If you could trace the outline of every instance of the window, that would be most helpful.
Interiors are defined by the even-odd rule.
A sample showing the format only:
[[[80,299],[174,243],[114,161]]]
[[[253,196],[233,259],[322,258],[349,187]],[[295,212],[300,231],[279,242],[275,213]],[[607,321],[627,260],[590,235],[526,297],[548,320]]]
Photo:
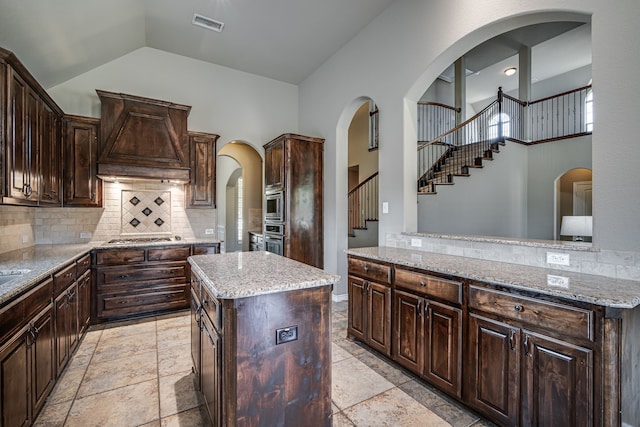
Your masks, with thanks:
[[[378,119],[379,111],[377,105],[373,101],[369,101],[369,115],[370,119],[369,121],[370,125],[369,140],[369,151],[378,149],[378,142],[379,144],[378,135]]]
[[[497,138],[499,134],[498,131],[498,127],[501,118],[502,124],[502,137],[509,137],[511,133],[510,130],[510,117],[505,113],[501,113],[493,116],[489,122],[488,127],[488,135],[487,135],[489,139]]]
[[[593,131],[593,91],[589,90],[585,99],[585,129],[588,133]]]
[[[242,240],[243,232],[243,178],[239,177],[237,181],[236,190],[237,188],[237,236],[238,244],[242,244],[243,238]]]

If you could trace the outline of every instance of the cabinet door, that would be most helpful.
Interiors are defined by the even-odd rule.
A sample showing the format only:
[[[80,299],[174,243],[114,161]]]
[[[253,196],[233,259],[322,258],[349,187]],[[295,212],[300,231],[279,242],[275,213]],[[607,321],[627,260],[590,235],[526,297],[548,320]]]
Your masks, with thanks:
[[[60,117],[47,105],[42,102],[42,108],[40,112],[40,168],[42,180],[41,185],[41,195],[40,202],[47,204],[61,204],[61,195],[60,191],[62,168],[61,158],[62,158],[60,131]]]
[[[442,389],[456,396],[461,398],[462,347],[461,310],[453,307],[435,302],[429,302],[425,308],[426,316],[424,358],[424,375],[428,380]]]
[[[200,383],[201,361],[200,323],[201,311],[200,301],[196,291],[192,286],[191,291],[191,353],[195,376],[198,386]],[[198,286],[196,283],[194,286]]]
[[[31,417],[29,391],[30,372],[27,336],[25,328],[0,346],[0,390],[1,394],[0,405],[1,424],[3,427],[26,426],[31,425]]]
[[[216,172],[215,167],[216,152],[215,145],[218,135],[196,134],[190,134],[190,159],[191,165],[190,169],[191,177],[191,183],[186,187],[187,208],[215,208],[216,203],[215,198],[215,176]]]
[[[9,67],[8,104],[7,134],[6,151],[7,175],[8,179],[6,193],[8,197],[15,199],[17,204],[38,204],[38,182],[37,177],[38,171],[37,160],[38,122],[38,109],[40,101],[37,95],[20,76]]]
[[[201,324],[201,343],[202,347],[201,354],[202,358],[201,367],[201,389],[210,418],[213,426],[221,426],[221,416],[220,412],[221,404],[220,388],[221,376],[221,364],[220,339],[207,315],[203,313]]]
[[[524,330],[523,391],[522,426],[593,426],[593,355],[591,350]]]
[[[423,340],[423,324],[422,306],[424,299],[406,292],[395,290],[394,295],[395,321],[395,344],[393,352],[393,360],[419,374],[422,374],[423,358],[422,344]]]
[[[66,292],[63,292],[55,301],[55,321],[56,351],[56,370],[58,377],[62,372],[69,358],[70,329],[71,317],[71,313],[69,301]]]
[[[97,178],[98,134],[99,121],[97,119],[76,117],[70,118],[66,116],[65,121],[64,156],[65,167],[64,180],[64,205],[71,206],[79,206],[98,207],[102,206],[102,182]]]
[[[468,351],[469,357],[467,369],[467,402],[473,407],[501,425],[517,425],[519,418],[520,392],[520,359],[519,330],[507,324],[481,317],[473,313],[469,313],[469,342]]]
[[[368,291],[367,334],[368,342],[370,346],[388,356],[392,355],[391,354],[391,287],[373,282],[369,282]]]
[[[78,310],[78,336],[82,336],[82,335],[88,327],[90,323],[91,311],[91,288],[92,290],[91,281],[91,271],[88,270],[78,279],[77,284],[78,288],[77,292]]]
[[[39,412],[55,382],[55,371],[54,358],[55,339],[53,313],[53,308],[51,306],[32,322],[31,330],[33,341],[31,347],[31,359],[32,389],[31,393],[33,412],[35,414]]]
[[[284,140],[280,140],[272,144],[265,148],[265,189],[270,190],[280,189],[284,187],[284,178],[285,174],[284,171],[285,165],[284,158]]]
[[[362,341],[366,341],[366,317],[368,309],[367,304],[367,296],[366,285],[368,282],[362,279],[353,276],[349,276],[348,291],[348,333],[354,337]]]

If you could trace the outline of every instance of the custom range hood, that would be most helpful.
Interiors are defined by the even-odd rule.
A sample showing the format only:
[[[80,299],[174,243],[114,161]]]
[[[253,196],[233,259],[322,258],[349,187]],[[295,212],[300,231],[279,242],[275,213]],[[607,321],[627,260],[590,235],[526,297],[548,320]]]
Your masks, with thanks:
[[[146,180],[188,183],[190,178],[187,119],[191,107],[174,103],[118,93],[96,90],[101,102],[100,145],[98,163],[98,176],[105,180]]]

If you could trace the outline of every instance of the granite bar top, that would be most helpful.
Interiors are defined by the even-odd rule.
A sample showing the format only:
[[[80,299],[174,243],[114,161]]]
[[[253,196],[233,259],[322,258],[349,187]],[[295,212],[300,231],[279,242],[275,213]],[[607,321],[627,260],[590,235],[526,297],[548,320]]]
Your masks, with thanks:
[[[607,307],[629,309],[640,305],[640,281],[618,279],[565,271],[471,258],[398,248],[384,247],[371,247],[346,250],[348,254],[410,267],[425,269],[437,273],[447,274],[511,288],[536,292],[594,304]],[[560,277],[568,279],[568,284],[549,285],[550,275],[552,282],[559,283],[553,278]]]
[[[273,293],[318,287],[335,284],[340,280],[339,276],[327,273],[320,269],[265,251],[255,251],[253,252],[239,252],[210,255],[200,255],[192,256],[188,259],[193,271],[202,279],[202,283],[207,286],[216,297],[222,299],[235,299]]]
[[[181,245],[201,245],[221,242],[215,239],[183,239],[166,242],[111,244],[101,241],[95,241],[84,244],[65,244],[37,245],[0,254],[0,276],[11,275],[16,272],[15,278],[0,284],[0,308],[15,297],[27,291],[65,265],[78,259],[94,249],[105,248],[109,249]]]

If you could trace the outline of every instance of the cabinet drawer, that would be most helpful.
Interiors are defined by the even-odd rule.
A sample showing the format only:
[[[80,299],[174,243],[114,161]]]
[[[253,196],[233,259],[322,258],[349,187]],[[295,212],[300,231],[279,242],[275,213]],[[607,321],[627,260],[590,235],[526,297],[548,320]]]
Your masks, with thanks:
[[[78,278],[79,277],[81,276],[90,268],[91,264],[91,258],[89,253],[76,261],[77,271],[76,273]]]
[[[0,310],[0,340],[0,345],[2,345],[3,341],[18,330],[51,302],[53,289],[53,283],[52,279],[48,279],[24,296],[20,297],[15,301]]]
[[[54,297],[56,297],[72,283],[76,280],[76,265],[75,263],[68,266],[62,270],[54,274]]]
[[[444,279],[437,277],[415,272],[396,268],[394,285],[396,285],[430,297],[439,299],[456,304],[461,304],[462,300],[462,285],[460,282]]]
[[[186,260],[189,255],[190,257],[190,247],[189,246],[185,247],[181,247],[158,249],[148,249],[147,261],[161,261],[165,260],[182,261]]]
[[[114,267],[98,269],[98,285],[99,289],[103,285],[107,285],[119,283],[130,283],[138,281],[158,280],[163,279],[184,278],[186,283],[186,262],[178,263],[166,263],[159,265],[145,265],[129,267]]]
[[[179,286],[166,287],[161,289],[145,290],[127,293],[109,294],[101,294],[97,295],[97,314],[99,318],[118,317],[146,313],[163,310],[185,308],[189,306],[188,291],[188,287],[183,285]]]
[[[219,331],[221,324],[221,309],[220,304],[217,298],[213,297],[206,285],[202,285],[201,292],[202,290],[202,306],[204,310],[212,321],[214,327]]]
[[[215,244],[213,245],[202,245],[194,246],[193,249],[193,255],[197,255],[218,254],[219,252],[219,244]]]
[[[563,304],[540,300],[479,287],[471,285],[469,289],[469,308],[483,311],[519,321],[553,331],[559,332],[565,335],[592,340],[594,339],[594,315],[593,311]]]
[[[132,262],[145,262],[145,253],[144,249],[116,249],[114,250],[110,250],[100,251],[96,253],[96,262],[98,265],[117,264],[124,264]]]
[[[349,258],[349,274],[367,278],[374,281],[382,283],[391,284],[391,267],[387,265],[377,263],[353,258]]]

